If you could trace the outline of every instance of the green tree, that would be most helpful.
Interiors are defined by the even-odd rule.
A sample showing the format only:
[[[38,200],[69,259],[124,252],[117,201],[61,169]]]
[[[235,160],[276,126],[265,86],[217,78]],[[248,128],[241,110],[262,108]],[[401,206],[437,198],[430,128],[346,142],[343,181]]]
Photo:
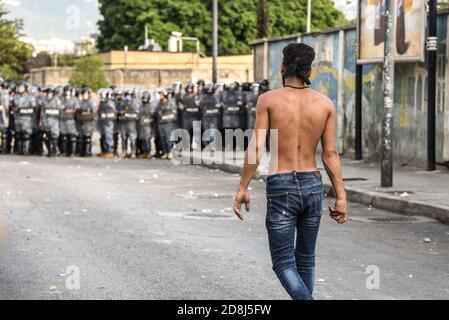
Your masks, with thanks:
[[[103,67],[103,63],[101,59],[97,56],[88,56],[79,59],[76,63],[69,82],[72,86],[79,87],[87,86],[96,91],[101,88],[108,87],[109,85],[106,79]]]
[[[75,66],[75,56],[72,54],[58,54],[57,56],[53,55],[52,58],[52,65],[55,65],[57,62],[57,66],[60,67],[71,67]]]
[[[269,36],[269,18],[267,0],[259,0],[257,11],[257,38],[264,38]]]
[[[5,17],[9,13],[1,2],[0,4],[0,76],[15,81],[22,79],[23,75],[25,72],[25,63],[31,58],[33,50],[31,46],[19,40],[23,28],[23,24],[21,20],[10,20]]]
[[[171,31],[178,31],[187,36],[194,36],[199,38],[206,53],[210,53],[212,48],[212,0],[123,0],[119,1],[111,0],[99,0],[101,13],[104,18],[98,23],[101,34],[98,40],[98,47],[100,51],[121,50],[127,45],[130,50],[134,50],[144,43],[144,34],[145,26],[149,26],[149,35],[157,41],[166,50]],[[251,52],[249,42],[261,35],[258,31],[258,9],[260,0],[229,0],[219,2],[219,54],[240,54]],[[307,0],[265,0],[266,4],[267,18],[270,22],[269,34],[273,36],[304,32],[306,28],[306,22]],[[314,0],[312,25],[314,30],[324,29],[347,23],[343,13],[335,8],[332,0]]]

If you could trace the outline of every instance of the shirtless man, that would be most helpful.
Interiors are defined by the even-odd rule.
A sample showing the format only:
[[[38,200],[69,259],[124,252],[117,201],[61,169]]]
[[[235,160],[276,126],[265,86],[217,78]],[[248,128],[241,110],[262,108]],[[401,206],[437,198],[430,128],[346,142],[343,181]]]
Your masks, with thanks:
[[[267,180],[267,215],[266,222],[273,265],[273,269],[289,295],[296,300],[309,300],[313,298],[315,259],[315,249],[321,217],[323,212],[323,185],[321,175],[317,170],[316,153],[318,142],[322,142],[322,160],[326,171],[332,182],[336,196],[336,203],[329,208],[331,217],[342,225],[347,221],[346,195],[343,182],[339,155],[335,145],[336,125],[336,114],[332,101],[308,87],[312,63],[315,57],[314,49],[304,44],[290,44],[283,50],[284,58],[281,68],[284,84],[283,88],[263,94],[259,99],[257,107],[257,116],[253,138],[245,157],[245,162],[241,180],[234,203],[234,210],[239,219],[244,220],[244,215],[241,206],[245,203],[246,211],[250,211],[250,195],[248,191],[249,183],[257,168],[265,151],[265,143],[268,131],[277,130],[277,145],[270,150],[277,149],[278,155],[270,169],[270,175]]]

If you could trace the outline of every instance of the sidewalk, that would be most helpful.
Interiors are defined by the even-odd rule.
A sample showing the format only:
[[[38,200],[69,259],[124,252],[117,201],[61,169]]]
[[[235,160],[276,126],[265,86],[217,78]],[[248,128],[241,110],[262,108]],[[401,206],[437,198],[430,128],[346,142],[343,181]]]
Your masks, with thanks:
[[[394,175],[394,188],[385,189],[380,187],[380,165],[359,161],[354,161],[342,158],[343,175],[347,192],[348,200],[376,208],[406,215],[419,215],[433,218],[445,223],[449,223],[449,173],[439,171],[431,173],[412,168],[395,168]],[[240,173],[243,164],[244,152],[237,152],[234,159],[231,152],[225,154],[217,153],[213,156],[202,154],[202,162],[197,154],[193,156],[193,161],[214,169],[218,169],[232,173]],[[265,179],[268,174],[268,166],[269,160],[268,155],[263,159],[254,179]],[[332,194],[332,187],[328,176],[323,172],[323,176],[326,193]],[[225,156],[227,160],[220,163],[213,163],[213,159],[223,159]],[[319,170],[324,171],[321,162],[318,158]]]

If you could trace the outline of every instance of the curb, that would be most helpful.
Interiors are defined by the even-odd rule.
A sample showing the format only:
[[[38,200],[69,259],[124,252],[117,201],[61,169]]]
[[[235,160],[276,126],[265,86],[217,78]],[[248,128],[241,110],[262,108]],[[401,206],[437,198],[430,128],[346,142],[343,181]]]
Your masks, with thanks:
[[[378,192],[374,192],[350,187],[346,187],[347,197],[348,201],[370,206],[377,209],[384,210],[408,216],[423,216],[434,219],[446,224],[449,224],[449,207],[431,204],[421,201],[414,201],[398,198],[392,195],[385,194]],[[225,172],[235,174],[241,174],[242,170],[240,166],[233,164],[209,164],[202,162],[202,166],[214,169],[218,169]],[[253,178],[255,180],[263,180],[266,182],[267,175],[261,174],[259,170],[257,170]],[[334,194],[332,185],[325,182],[324,184],[325,192],[329,195],[333,196]]]

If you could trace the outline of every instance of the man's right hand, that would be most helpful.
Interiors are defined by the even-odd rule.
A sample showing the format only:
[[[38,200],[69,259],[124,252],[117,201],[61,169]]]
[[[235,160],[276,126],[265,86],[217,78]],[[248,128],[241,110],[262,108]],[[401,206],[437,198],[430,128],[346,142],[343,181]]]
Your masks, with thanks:
[[[343,224],[348,221],[348,217],[347,210],[346,200],[337,200],[334,205],[333,205],[329,208],[330,214],[331,217],[340,224]]]

